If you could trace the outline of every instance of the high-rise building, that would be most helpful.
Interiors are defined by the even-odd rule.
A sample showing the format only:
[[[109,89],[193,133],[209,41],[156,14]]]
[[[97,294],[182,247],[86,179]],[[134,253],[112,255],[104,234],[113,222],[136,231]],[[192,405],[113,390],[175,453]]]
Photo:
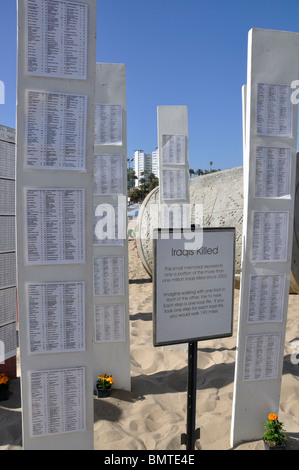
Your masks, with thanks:
[[[159,150],[157,147],[156,150],[152,152],[152,172],[158,179],[159,175]]]
[[[152,173],[152,156],[151,154],[147,154],[142,150],[136,150],[134,153],[134,166],[135,176],[136,174],[137,178],[135,181],[135,186],[139,186],[140,184],[140,178],[144,178],[146,181],[150,173]]]

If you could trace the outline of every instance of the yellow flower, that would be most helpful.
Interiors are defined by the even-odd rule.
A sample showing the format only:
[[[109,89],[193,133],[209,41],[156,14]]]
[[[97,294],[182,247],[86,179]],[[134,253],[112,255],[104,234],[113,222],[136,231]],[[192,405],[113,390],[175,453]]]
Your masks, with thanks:
[[[278,416],[276,414],[272,413],[271,412],[268,416],[268,419],[272,421],[274,421],[278,419]]]

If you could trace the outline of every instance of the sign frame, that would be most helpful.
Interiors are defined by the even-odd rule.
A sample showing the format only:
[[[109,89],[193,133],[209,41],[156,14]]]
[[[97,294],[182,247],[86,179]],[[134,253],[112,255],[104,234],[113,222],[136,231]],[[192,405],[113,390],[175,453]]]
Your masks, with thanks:
[[[226,337],[231,337],[233,333],[234,294],[235,261],[235,227],[214,227],[194,228],[192,227],[187,229],[163,229],[159,228],[154,230],[153,237],[153,301],[153,343],[155,347],[186,343]],[[164,237],[168,236],[168,245],[170,245],[172,241],[170,235],[173,234],[181,234],[180,240],[184,243],[187,239],[184,241],[184,234],[189,234],[188,238],[188,243],[191,247],[190,238],[190,234],[202,232],[203,237],[202,240],[206,239],[203,235],[219,233],[217,234],[231,233],[233,237],[231,249],[232,249],[231,278],[231,292],[229,314],[230,331],[217,334],[199,334],[192,337],[188,336],[169,340],[158,339],[159,319],[160,312],[159,314],[157,307],[157,298],[160,293],[160,287],[157,282],[158,278],[157,273],[160,267],[159,265],[157,253],[157,245],[160,239],[159,235],[165,234]],[[215,284],[215,280],[212,279],[211,284]],[[180,282],[176,282],[176,286],[179,287]]]

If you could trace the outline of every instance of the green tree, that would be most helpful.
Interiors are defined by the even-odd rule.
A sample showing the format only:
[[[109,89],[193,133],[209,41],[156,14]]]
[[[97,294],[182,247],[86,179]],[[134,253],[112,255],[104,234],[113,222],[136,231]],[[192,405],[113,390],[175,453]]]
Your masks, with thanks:
[[[135,181],[137,178],[137,177],[134,170],[132,169],[127,168],[127,187],[129,194],[132,191],[135,186]]]

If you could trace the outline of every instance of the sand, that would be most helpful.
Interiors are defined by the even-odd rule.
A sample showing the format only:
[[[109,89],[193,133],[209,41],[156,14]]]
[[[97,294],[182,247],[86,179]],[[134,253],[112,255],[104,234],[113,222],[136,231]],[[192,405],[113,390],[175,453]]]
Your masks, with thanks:
[[[132,388],[130,392],[113,389],[110,397],[105,399],[94,398],[95,419],[94,424],[94,450],[170,450],[184,451],[187,447],[180,445],[181,435],[186,429],[187,381],[187,349],[185,345],[173,348],[152,347],[152,283],[135,251],[131,250],[133,242],[129,242],[130,316],[131,340],[131,366]],[[201,438],[195,443],[199,450],[229,450],[233,389],[239,291],[235,290],[234,336],[228,338],[198,342],[197,405],[197,419],[196,426],[201,428]],[[289,295],[289,301],[284,364],[279,417],[288,433],[287,441],[289,450],[299,450],[299,365],[291,364],[290,355],[293,351],[290,343],[299,338],[299,295]],[[0,402],[0,450],[22,450],[20,386],[18,378],[12,382],[13,395],[7,402]],[[235,450],[263,450],[263,444],[261,440],[236,445]]]

